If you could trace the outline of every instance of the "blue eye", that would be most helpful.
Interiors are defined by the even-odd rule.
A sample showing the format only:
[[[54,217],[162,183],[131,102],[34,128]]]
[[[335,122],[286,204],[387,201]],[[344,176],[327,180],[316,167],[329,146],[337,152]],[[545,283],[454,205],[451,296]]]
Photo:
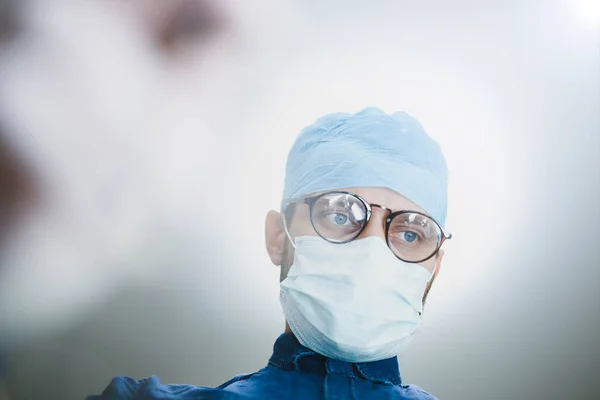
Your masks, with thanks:
[[[418,238],[416,234],[413,232],[407,231],[401,233],[400,238],[408,242],[413,242]]]
[[[343,225],[348,221],[348,217],[346,215],[337,213],[338,214],[334,214],[334,222],[339,225]]]
[[[329,224],[335,226],[344,227],[348,226],[353,224],[352,223],[351,219],[347,214],[340,212],[331,212],[323,215],[323,217],[327,220]]]

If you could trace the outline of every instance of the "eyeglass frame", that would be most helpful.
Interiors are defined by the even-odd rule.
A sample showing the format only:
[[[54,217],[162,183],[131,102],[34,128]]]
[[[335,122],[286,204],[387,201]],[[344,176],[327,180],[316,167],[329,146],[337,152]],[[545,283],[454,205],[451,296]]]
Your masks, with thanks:
[[[292,198],[283,199],[283,203],[298,204],[308,204],[311,224],[318,236],[330,243],[337,244],[343,244],[351,242],[357,238],[366,228],[372,216],[372,207],[377,207],[389,213],[385,221],[385,231],[386,243],[389,248],[389,230],[391,221],[399,215],[410,213],[420,215],[430,219],[437,225],[442,234],[442,238],[434,251],[427,257],[421,260],[415,261],[408,261],[401,258],[390,248],[395,257],[407,263],[421,263],[426,261],[433,257],[438,252],[445,241],[452,238],[452,234],[444,229],[434,218],[424,213],[413,210],[402,210],[394,211],[387,207],[374,203],[369,203],[362,197],[357,194],[350,192],[338,190],[333,190],[306,197]],[[355,197],[364,204],[367,213],[366,217],[366,221],[356,235],[351,239],[340,242],[336,242],[329,240],[320,234],[314,223],[312,209],[315,203],[322,197],[331,194],[341,194],[350,195]],[[287,232],[287,225],[284,214],[284,223]],[[282,211],[285,213],[285,209]]]

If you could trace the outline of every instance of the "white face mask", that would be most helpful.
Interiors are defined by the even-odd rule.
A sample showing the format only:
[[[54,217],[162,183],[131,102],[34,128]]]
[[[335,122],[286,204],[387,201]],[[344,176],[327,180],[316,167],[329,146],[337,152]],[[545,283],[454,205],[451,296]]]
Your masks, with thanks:
[[[369,237],[343,244],[330,243],[319,237],[305,236],[296,238],[294,260],[287,277],[280,285],[280,299],[285,316],[291,329],[302,345],[316,352],[331,358],[349,362],[370,362],[394,357],[407,346],[421,319],[423,294],[433,274],[419,265],[404,262],[395,257],[383,240],[377,237]]]

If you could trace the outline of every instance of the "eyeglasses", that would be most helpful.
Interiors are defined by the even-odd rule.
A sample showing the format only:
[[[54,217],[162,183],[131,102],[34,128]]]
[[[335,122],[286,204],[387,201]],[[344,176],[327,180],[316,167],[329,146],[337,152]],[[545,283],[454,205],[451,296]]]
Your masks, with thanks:
[[[308,204],[310,211],[310,221],[316,233],[325,240],[332,243],[341,244],[350,242],[358,237],[366,227],[370,220],[373,206],[390,213],[385,220],[385,236],[387,244],[396,257],[403,261],[411,263],[419,263],[427,260],[434,256],[445,241],[453,236],[444,230],[434,219],[423,213],[417,211],[403,210],[394,212],[388,208],[377,204],[371,204],[356,194],[342,191],[332,191],[308,197],[286,199],[283,203],[294,204]]]

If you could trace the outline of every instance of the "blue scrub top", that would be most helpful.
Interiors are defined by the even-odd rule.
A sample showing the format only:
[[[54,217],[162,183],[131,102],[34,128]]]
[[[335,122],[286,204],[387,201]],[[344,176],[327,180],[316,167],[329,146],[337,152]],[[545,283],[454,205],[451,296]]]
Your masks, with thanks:
[[[399,370],[397,357],[379,361],[363,363],[349,363],[325,357],[301,345],[293,334],[282,334],[275,343],[273,353],[266,367],[254,373],[237,376],[216,388],[211,388],[177,384],[162,384],[156,375],[139,381],[129,377],[115,377],[101,395],[88,396],[86,400],[155,400],[246,399],[274,400],[293,399],[304,400],[401,399],[436,399],[431,395],[415,385],[402,385]]]

